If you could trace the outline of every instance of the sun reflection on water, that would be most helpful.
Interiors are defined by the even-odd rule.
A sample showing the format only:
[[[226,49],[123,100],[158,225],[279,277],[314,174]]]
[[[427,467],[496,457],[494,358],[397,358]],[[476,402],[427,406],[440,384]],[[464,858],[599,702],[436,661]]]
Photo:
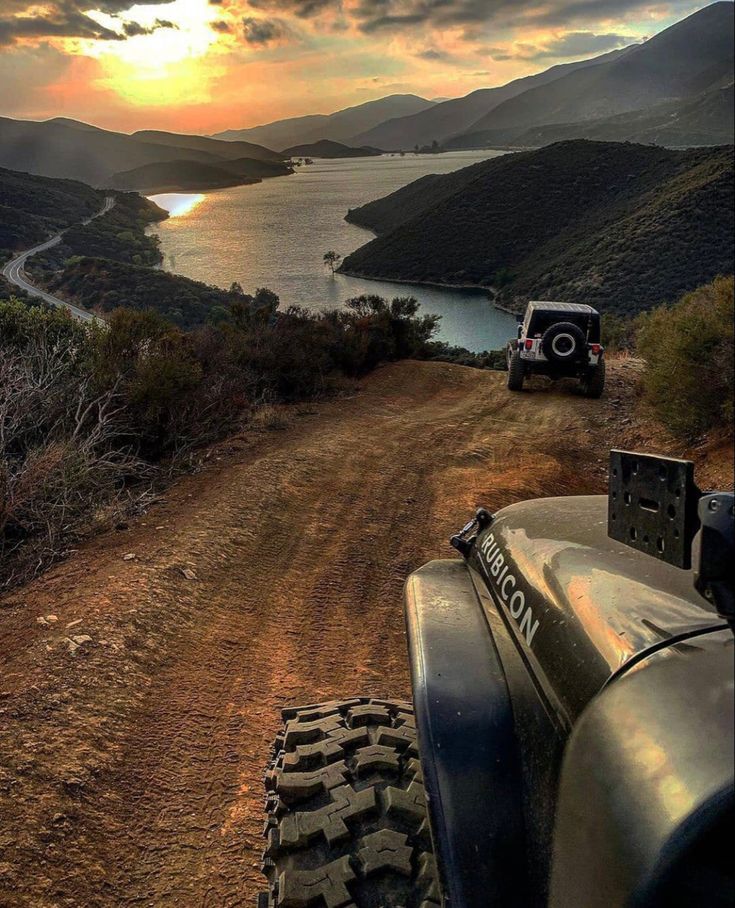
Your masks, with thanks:
[[[185,216],[205,200],[206,196],[201,194],[165,193],[149,196],[148,198],[160,207],[167,211],[172,218]]]

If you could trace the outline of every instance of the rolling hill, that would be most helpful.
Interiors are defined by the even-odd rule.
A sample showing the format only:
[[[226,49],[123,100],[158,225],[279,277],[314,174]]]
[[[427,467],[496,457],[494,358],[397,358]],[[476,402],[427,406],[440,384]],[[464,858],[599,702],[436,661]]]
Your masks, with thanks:
[[[628,315],[671,299],[733,268],[733,156],[731,147],[677,151],[642,145],[577,141],[555,144],[537,151],[506,155],[420,185],[413,184],[376,203],[349,213],[350,221],[384,233],[345,259],[343,272],[378,279],[497,287],[500,301],[518,309],[532,296],[585,302]]]
[[[218,158],[230,159],[241,158],[264,161],[280,161],[284,156],[261,145],[242,141],[227,142],[203,136],[175,134],[156,130],[146,130],[133,133],[131,137],[139,142],[189,151],[193,150],[210,154]]]
[[[352,144],[352,137],[392,118],[407,116],[434,106],[434,102],[412,95],[394,95],[342,110],[329,115],[314,115],[287,119],[248,129],[230,130],[216,134],[214,138],[230,141],[239,140],[261,143],[273,148],[285,148],[290,146],[307,144],[324,139]]]
[[[109,131],[67,119],[60,119],[41,122],[0,118],[0,166],[50,177],[80,180],[94,186],[110,185],[114,175],[115,185],[121,188],[117,175],[146,168],[157,173],[163,183],[174,188],[176,176],[182,173],[181,163],[184,158],[188,165],[201,164],[200,175],[207,173],[206,166],[214,169],[209,174],[215,176],[214,171],[225,167],[232,158],[252,160],[252,170],[263,164],[273,168],[272,174],[252,173],[252,179],[259,179],[266,175],[283,175],[291,170],[280,163],[281,155],[251,144],[220,142],[204,137],[147,132],[138,137]],[[221,174],[214,185],[199,188],[212,188],[221,184]],[[240,171],[248,169],[242,163]]]
[[[449,143],[449,147],[515,144],[526,130],[552,124],[567,124],[609,117],[699,95],[733,82],[733,2],[717,2],[693,14],[619,57],[593,67],[579,68],[548,84],[535,87],[500,104]]]
[[[500,87],[478,90],[462,98],[445,101],[413,115],[393,119],[354,136],[351,140],[352,144],[369,145],[391,150],[407,150],[419,146],[430,145],[435,140],[442,143],[451,137],[468,129],[486,114],[502,103],[537,86],[552,82],[577,69],[590,67],[611,58],[617,59],[625,51],[614,51],[609,54],[590,60],[555,66],[541,73],[519,79]]]
[[[329,140],[321,140],[317,142],[294,146],[283,151],[283,156],[288,158],[305,157],[333,159],[348,158],[358,158],[379,156],[383,153],[379,149],[368,147],[353,147]]]
[[[108,181],[111,188],[151,193],[178,191],[195,191],[224,188],[260,182],[264,178],[288,175],[294,171],[282,162],[261,161],[246,158],[219,162],[214,164],[191,161],[185,159],[148,164],[115,174]]]
[[[11,171],[0,167],[0,259],[3,252],[24,249],[41,242],[51,235],[89,217],[100,210],[104,202],[103,194],[82,183],[64,180],[57,180]]]

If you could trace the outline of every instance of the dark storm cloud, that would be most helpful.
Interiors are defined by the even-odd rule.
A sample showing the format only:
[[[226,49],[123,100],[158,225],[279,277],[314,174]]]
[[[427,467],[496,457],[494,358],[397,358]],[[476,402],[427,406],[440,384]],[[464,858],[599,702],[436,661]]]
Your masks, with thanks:
[[[612,33],[599,35],[589,32],[571,32],[538,48],[529,49],[527,53],[522,52],[515,55],[528,60],[536,60],[577,57],[599,54],[624,47],[636,41],[636,39],[625,35]]]
[[[251,17],[247,17],[242,19],[243,31],[243,35],[247,43],[257,46],[265,46],[286,36],[288,31],[284,23],[278,19],[258,19]]]
[[[149,35],[160,29],[179,29],[176,24],[167,20],[156,19],[153,26],[148,27],[136,22],[125,22],[123,25],[123,32],[126,37],[132,37],[142,35]]]
[[[249,0],[249,5],[254,9],[289,13],[301,18],[310,18],[323,12],[341,9],[341,0]]]
[[[54,38],[82,38],[119,41],[138,34],[147,33],[136,22],[121,22],[122,33],[100,25],[83,12],[91,7],[117,17],[136,3],[147,5],[172,2],[172,0],[95,0],[57,0],[51,3],[42,15],[27,14],[35,7],[26,0],[3,0],[3,16],[0,20],[0,46],[7,46],[19,39]],[[173,27],[171,23],[160,21],[155,27]]]
[[[330,11],[350,16],[363,33],[372,33],[384,30],[404,30],[422,26],[445,27],[471,27],[492,24],[502,27],[517,27],[525,24],[568,26],[575,22],[584,21],[590,24],[610,18],[618,18],[633,10],[652,5],[649,0],[555,0],[543,5],[534,0],[362,0],[356,5],[347,5],[341,0],[248,0],[253,9],[308,18]],[[691,0],[670,0],[671,9],[690,9],[692,4]]]

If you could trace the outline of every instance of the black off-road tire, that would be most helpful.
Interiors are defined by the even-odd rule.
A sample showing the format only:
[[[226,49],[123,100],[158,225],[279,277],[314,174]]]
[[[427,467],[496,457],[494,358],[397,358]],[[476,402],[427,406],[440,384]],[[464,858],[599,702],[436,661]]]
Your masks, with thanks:
[[[510,391],[522,391],[525,377],[525,368],[520,351],[516,349],[509,354],[508,365],[507,386]]]
[[[440,896],[428,823],[413,709],[410,703],[358,698],[283,710],[284,729],[275,742],[274,757],[266,774],[267,845],[262,863],[269,890],[258,896],[258,908],[439,908]]]
[[[602,357],[596,366],[589,370],[580,383],[580,389],[584,396],[595,399],[599,399],[602,395],[605,389],[606,373],[606,367],[604,357]]]

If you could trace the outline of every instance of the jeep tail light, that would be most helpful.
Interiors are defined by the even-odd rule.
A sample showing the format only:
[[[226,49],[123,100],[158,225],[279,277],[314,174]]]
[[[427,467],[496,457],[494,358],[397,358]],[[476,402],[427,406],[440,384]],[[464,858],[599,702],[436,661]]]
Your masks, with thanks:
[[[592,344],[591,347],[591,351],[593,355],[599,355],[601,352],[602,348],[600,344]]]
[[[526,350],[531,350],[533,347],[533,342],[530,338],[525,341],[525,346]]]

